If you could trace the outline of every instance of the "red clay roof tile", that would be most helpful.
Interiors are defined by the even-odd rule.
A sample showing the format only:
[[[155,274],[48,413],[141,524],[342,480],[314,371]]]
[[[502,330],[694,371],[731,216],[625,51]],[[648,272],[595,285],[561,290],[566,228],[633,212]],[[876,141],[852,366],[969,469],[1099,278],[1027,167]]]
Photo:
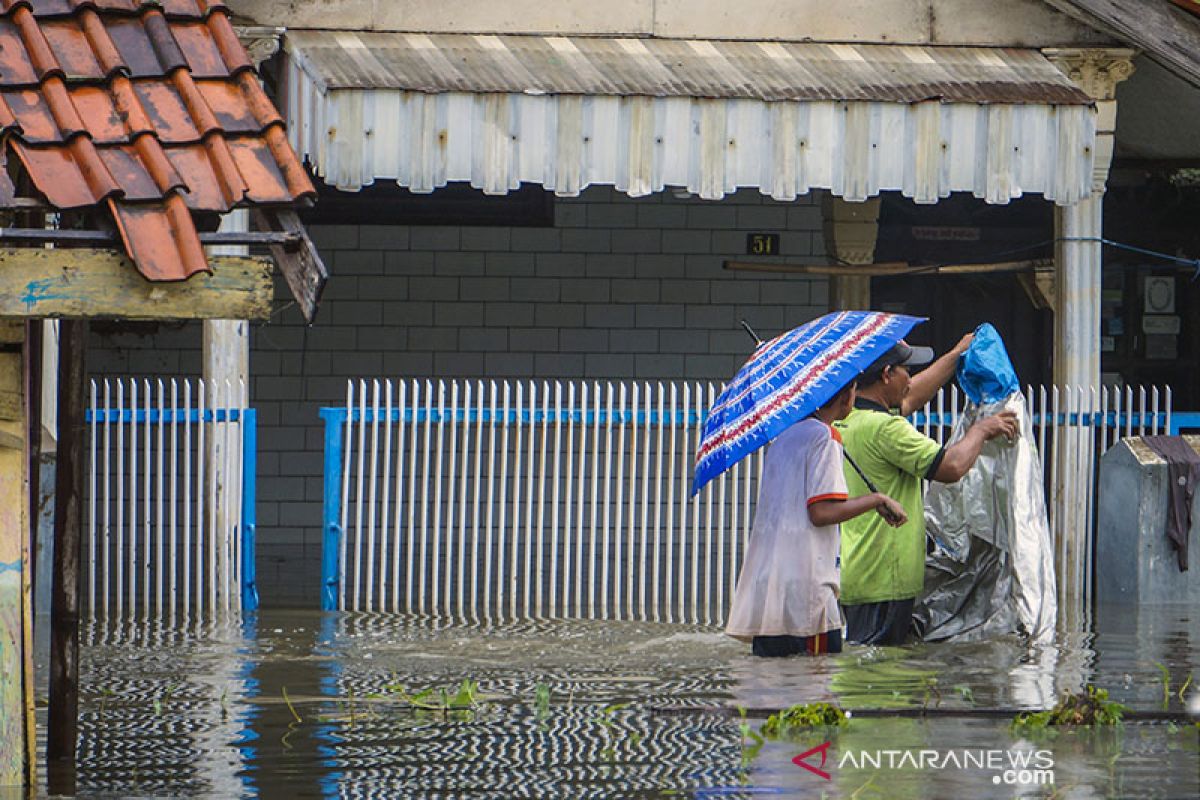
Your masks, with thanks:
[[[207,260],[188,210],[176,193],[166,197],[161,207],[149,204],[124,203],[109,199],[109,206],[130,256],[147,279],[166,281],[185,279],[198,272],[208,270]]]
[[[184,199],[189,207],[194,210],[216,210],[227,209],[242,202],[248,189],[244,179],[240,179],[235,185],[228,185],[214,168],[205,146],[200,144],[171,148],[170,153],[171,161],[185,182],[187,189]]]
[[[202,137],[180,95],[170,83],[157,80],[139,80],[131,83],[137,101],[136,105],[145,116],[157,137],[165,143],[174,144],[197,142]]]
[[[7,17],[0,17],[0,82],[5,86],[21,86],[38,85],[38,76],[26,51],[19,31],[14,21]]]
[[[190,211],[222,212],[247,204],[295,205],[315,195],[310,179],[285,138],[281,117],[264,93],[245,50],[238,41],[224,3],[217,0],[0,0],[0,130],[37,188],[53,206],[65,209],[104,207],[112,214],[126,250],[141,272],[152,280],[180,280],[208,267]],[[0,164],[0,206],[13,201],[12,185]]]
[[[114,96],[102,86],[78,86],[70,92],[70,100],[86,126],[87,134],[98,144],[116,144],[127,140],[128,136],[125,124],[117,110]]]

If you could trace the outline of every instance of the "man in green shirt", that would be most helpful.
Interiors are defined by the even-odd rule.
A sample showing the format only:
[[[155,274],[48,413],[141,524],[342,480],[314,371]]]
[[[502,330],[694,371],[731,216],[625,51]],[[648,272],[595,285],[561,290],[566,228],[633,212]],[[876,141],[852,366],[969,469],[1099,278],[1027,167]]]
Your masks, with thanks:
[[[922,492],[923,479],[952,483],[964,476],[975,462],[985,442],[1001,434],[1013,439],[1017,433],[1016,417],[1009,411],[978,420],[955,445],[944,447],[915,429],[905,418],[926,404],[953,375],[959,358],[974,338],[969,333],[950,351],[932,363],[933,350],[900,342],[865,370],[859,381],[855,410],[837,424],[847,456],[869,477],[877,491],[896,500],[906,510],[908,522],[894,529],[877,515],[866,515],[841,523],[841,602],[850,643],[902,645],[907,637],[913,605],[924,584],[925,532]],[[848,463],[844,470],[851,497],[870,493],[863,480]],[[915,376],[910,374],[911,366],[931,365]]]

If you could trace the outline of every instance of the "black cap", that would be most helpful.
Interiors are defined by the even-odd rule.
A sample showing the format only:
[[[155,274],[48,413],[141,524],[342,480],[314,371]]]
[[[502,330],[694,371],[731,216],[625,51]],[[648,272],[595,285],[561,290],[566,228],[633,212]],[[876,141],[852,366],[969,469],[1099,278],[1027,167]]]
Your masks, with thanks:
[[[873,383],[886,367],[899,365],[910,366],[919,366],[929,364],[935,358],[932,348],[921,346],[912,346],[901,340],[869,366],[862,374],[860,381],[865,384]]]

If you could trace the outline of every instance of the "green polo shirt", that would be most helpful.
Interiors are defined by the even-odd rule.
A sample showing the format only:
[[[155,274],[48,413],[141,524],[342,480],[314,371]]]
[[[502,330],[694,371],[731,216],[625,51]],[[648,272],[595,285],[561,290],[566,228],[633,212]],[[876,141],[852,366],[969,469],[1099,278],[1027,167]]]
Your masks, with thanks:
[[[925,528],[922,481],[936,472],[944,451],[938,443],[916,430],[908,420],[871,401],[860,398],[849,415],[834,425],[841,435],[845,451],[870,478],[880,492],[896,500],[906,511],[909,520],[900,528],[892,528],[874,511],[841,523],[841,602],[848,605],[914,598],[922,591],[925,559]],[[846,462],[844,471],[851,497],[869,493],[867,486],[852,467]]]

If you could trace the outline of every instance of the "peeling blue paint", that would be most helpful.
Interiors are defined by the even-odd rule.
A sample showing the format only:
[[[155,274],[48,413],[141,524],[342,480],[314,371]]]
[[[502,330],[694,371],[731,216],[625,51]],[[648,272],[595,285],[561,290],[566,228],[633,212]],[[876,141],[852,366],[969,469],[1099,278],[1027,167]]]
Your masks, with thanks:
[[[43,279],[28,282],[26,288],[26,293],[19,299],[27,306],[27,310],[31,310],[40,301],[51,299],[66,299],[68,295],[51,291],[55,283],[54,279]]]

